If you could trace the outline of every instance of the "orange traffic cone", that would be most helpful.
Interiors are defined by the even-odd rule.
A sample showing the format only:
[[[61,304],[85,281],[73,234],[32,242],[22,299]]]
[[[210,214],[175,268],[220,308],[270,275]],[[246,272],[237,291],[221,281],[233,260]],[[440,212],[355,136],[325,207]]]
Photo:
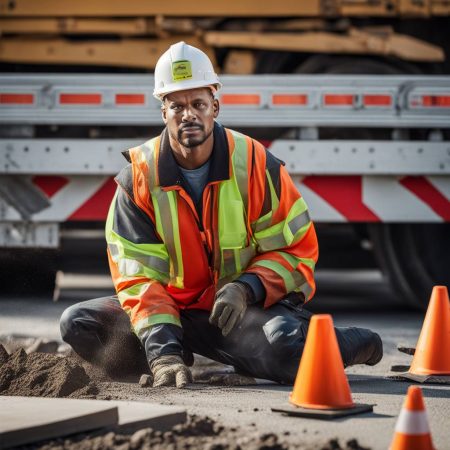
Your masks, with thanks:
[[[412,364],[408,372],[415,375],[450,375],[450,306],[448,292],[446,286],[434,286],[430,301],[420,335],[417,344]]]
[[[333,325],[332,317],[328,315],[314,315],[311,320],[302,357],[293,390],[290,396],[290,402],[297,406],[316,409],[346,409],[355,407],[351,394]]]
[[[396,424],[394,437],[389,450],[434,450],[433,446],[426,412],[423,400],[421,388],[414,386],[410,386],[402,409],[399,416]]]

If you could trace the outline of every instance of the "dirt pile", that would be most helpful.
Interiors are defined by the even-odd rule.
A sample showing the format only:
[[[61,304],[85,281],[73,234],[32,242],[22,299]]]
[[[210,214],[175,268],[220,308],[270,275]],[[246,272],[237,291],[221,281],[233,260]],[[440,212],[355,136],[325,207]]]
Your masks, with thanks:
[[[150,428],[144,428],[129,434],[119,433],[112,431],[86,435],[81,435],[67,439],[61,439],[44,442],[39,445],[34,444],[33,448],[44,450],[57,448],[70,450],[87,449],[103,450],[115,448],[122,450],[152,449],[159,450],[181,450],[202,448],[208,450],[288,450],[288,444],[279,442],[277,436],[273,434],[267,434],[259,435],[255,433],[251,435],[235,428],[225,428],[209,418],[202,418],[195,416],[190,416],[185,424],[176,426],[167,432],[155,431]]]
[[[35,352],[46,353],[62,353],[67,351],[68,345],[55,340],[39,337],[33,337],[22,335],[0,335],[0,345],[1,343],[10,355],[22,347],[28,354]]]
[[[4,346],[0,344],[0,366],[4,364],[9,358],[9,354],[8,353],[4,347]]]
[[[9,356],[5,349],[0,344],[0,358],[2,362],[0,368],[0,395],[58,397],[83,397],[96,395],[98,391],[96,386],[81,365],[73,358],[67,357],[63,358],[54,354],[42,353],[33,353],[29,355],[22,349],[18,350]]]
[[[324,447],[310,447],[300,443],[294,445],[280,440],[278,436],[272,433],[260,434],[256,431],[250,433],[238,428],[223,427],[210,418],[202,418],[194,415],[189,417],[185,424],[175,426],[171,430],[163,432],[154,430],[150,428],[144,428],[130,433],[105,430],[87,434],[81,434],[67,438],[62,438],[22,447],[24,449],[31,449],[48,450],[52,449],[77,450],[104,450],[116,448],[123,450],[151,449],[156,450],[185,450],[189,449],[222,450],[283,450],[294,449],[303,450],[307,449],[324,450],[370,450],[360,446],[356,440],[350,440],[342,448],[337,440],[330,440]]]

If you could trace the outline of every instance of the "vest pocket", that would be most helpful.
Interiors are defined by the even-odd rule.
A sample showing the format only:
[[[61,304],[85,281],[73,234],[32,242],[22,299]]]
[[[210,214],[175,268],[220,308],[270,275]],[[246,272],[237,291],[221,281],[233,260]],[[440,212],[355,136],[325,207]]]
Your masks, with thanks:
[[[227,202],[225,214],[220,218],[219,225],[219,238],[222,249],[241,249],[244,242],[246,241],[247,233],[245,222],[243,203],[240,201],[234,201],[232,200]]]

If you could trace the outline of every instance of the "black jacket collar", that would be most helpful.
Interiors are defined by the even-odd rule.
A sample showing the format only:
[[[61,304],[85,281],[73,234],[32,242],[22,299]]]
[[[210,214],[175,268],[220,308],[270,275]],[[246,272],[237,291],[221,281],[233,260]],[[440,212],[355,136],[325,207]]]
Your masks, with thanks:
[[[230,160],[228,144],[226,133],[224,127],[215,122],[213,133],[214,139],[213,150],[210,159],[210,167],[208,179],[208,183],[226,180],[230,178],[229,170],[230,164]],[[173,151],[170,145],[167,127],[161,134],[160,148],[158,162],[158,168],[159,184],[163,187],[173,187],[182,184],[183,180],[181,172],[177,163],[173,155]]]

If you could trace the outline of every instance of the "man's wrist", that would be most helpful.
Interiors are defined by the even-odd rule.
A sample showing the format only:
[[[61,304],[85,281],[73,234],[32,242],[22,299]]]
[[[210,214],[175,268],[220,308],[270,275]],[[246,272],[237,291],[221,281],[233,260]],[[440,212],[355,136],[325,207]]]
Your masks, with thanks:
[[[246,302],[249,306],[250,305],[256,302],[255,294],[252,288],[249,284],[244,281],[240,280],[235,280],[234,283],[238,284],[244,287],[246,294]]]
[[[248,284],[252,290],[254,299],[253,304],[263,302],[266,297],[266,291],[264,286],[259,276],[253,273],[244,272],[234,281],[244,282]]]
[[[150,360],[149,365],[151,370],[156,366],[160,364],[171,363],[176,363],[176,362],[184,364],[184,362],[181,355],[179,354],[164,354],[154,358],[151,362]]]

